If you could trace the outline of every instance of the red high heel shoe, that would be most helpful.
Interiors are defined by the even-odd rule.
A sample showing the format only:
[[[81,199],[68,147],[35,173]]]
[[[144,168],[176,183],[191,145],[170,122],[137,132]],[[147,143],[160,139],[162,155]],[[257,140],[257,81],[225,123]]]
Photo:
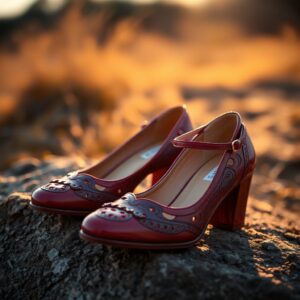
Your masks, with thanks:
[[[30,204],[32,208],[42,211],[52,213],[72,215],[86,215],[91,212],[100,207],[103,203],[116,200],[122,195],[133,190],[148,174],[153,174],[153,183],[157,181],[164,173],[172,163],[179,153],[181,149],[175,149],[172,145],[172,140],[177,136],[188,131],[192,128],[189,117],[184,107],[174,107],[159,115],[146,125],[145,124],[139,132],[100,162],[89,168],[68,174],[64,177],[60,179],[55,179],[33,192],[32,199]]]
[[[255,154],[253,146],[238,113],[230,112],[221,116],[204,126],[175,138],[173,142],[175,147],[185,148],[162,178],[148,190],[139,194],[128,193],[115,202],[105,204],[104,206],[86,217],[83,221],[80,233],[81,238],[89,241],[124,247],[151,249],[165,249],[190,247],[196,244],[204,233],[208,223],[222,228],[237,229],[243,227],[247,200],[251,179],[255,164]]]

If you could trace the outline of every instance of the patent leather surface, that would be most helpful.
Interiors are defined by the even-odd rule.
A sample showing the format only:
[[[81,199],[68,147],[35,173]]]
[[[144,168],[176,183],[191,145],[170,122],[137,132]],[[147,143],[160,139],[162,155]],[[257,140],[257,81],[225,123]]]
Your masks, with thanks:
[[[222,122],[222,116],[232,116],[237,119],[230,141],[212,142],[195,140],[195,136],[200,136],[208,125],[201,127],[174,139],[174,147],[186,148],[179,156],[158,183],[145,192],[140,194],[128,193],[116,201],[108,203],[85,218],[82,224],[81,237],[90,241],[124,247],[155,249],[183,248],[195,245],[201,237],[209,223],[222,228],[231,229],[238,229],[243,227],[247,200],[252,175],[255,165],[255,154],[254,149],[245,127],[241,122],[240,116],[236,113],[231,112],[219,117]],[[176,176],[177,164],[184,160],[190,151],[221,151],[221,158],[212,180],[203,194],[195,202],[185,207],[176,206],[172,199],[155,200],[145,197],[168,181],[168,176]]]
[[[124,177],[113,179],[100,178],[91,173],[95,167],[70,173],[62,178],[54,179],[47,184],[39,188],[33,192],[32,197],[31,206],[36,209],[47,212],[62,214],[85,215],[100,207],[104,203],[116,200],[125,193],[133,191],[136,186],[149,174],[160,174],[161,170],[166,170],[176,158],[181,150],[172,146],[172,140],[177,136],[191,129],[191,122],[185,108],[181,107],[174,107],[160,114],[143,127],[138,133],[104,159],[100,164],[106,164],[119,153],[124,156],[122,152],[130,150],[131,145],[143,149],[144,146],[148,145],[148,132],[151,132],[153,141],[155,141],[155,132],[153,133],[152,127],[160,129],[160,126],[168,126],[169,129],[159,138],[162,139],[158,152],[144,163],[135,171]],[[122,166],[117,166],[122,173]]]

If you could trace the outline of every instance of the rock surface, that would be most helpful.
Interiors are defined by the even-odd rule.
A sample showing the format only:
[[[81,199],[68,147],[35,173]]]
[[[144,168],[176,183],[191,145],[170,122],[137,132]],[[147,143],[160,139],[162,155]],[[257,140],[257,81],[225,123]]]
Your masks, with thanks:
[[[48,181],[50,177],[63,175],[68,171],[83,166],[76,159],[64,158],[54,158],[44,161],[22,160],[0,176],[0,299],[7,299],[271,299],[300,299],[300,235],[296,212],[279,209],[284,203],[274,201],[274,194],[264,188],[264,178],[259,171],[254,180],[252,191],[248,206],[247,223],[243,231],[229,232],[213,228],[208,229],[200,245],[191,249],[176,251],[148,251],[120,249],[99,245],[88,244],[80,240],[78,234],[81,218],[53,216],[33,211],[29,208],[30,193],[36,186]]]

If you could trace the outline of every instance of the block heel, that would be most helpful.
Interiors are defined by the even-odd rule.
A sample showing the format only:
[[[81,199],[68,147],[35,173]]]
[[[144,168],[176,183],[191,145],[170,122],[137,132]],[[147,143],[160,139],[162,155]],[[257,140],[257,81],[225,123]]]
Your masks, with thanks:
[[[249,175],[240,182],[224,199],[215,212],[209,223],[216,227],[229,230],[237,230],[242,228],[244,224],[247,201],[251,183],[252,178],[252,174]]]

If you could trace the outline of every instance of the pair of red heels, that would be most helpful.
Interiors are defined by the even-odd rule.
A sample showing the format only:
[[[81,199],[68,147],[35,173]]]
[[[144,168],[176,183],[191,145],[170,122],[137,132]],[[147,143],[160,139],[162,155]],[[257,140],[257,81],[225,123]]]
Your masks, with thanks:
[[[71,173],[60,179],[55,179],[35,191],[32,196],[31,206],[38,210],[52,213],[72,215],[87,215],[83,221],[80,232],[81,238],[93,242],[125,247],[152,249],[166,249],[190,247],[197,244],[209,223],[220,228],[239,229],[244,223],[247,200],[252,176],[255,165],[255,153],[254,148],[238,113],[230,112],[223,114],[206,125],[193,130],[186,110],[181,107],[175,107],[159,115],[141,129],[138,133],[96,165],[86,169]],[[135,188],[148,174],[153,174],[153,186],[144,192],[136,194],[132,193]]]

